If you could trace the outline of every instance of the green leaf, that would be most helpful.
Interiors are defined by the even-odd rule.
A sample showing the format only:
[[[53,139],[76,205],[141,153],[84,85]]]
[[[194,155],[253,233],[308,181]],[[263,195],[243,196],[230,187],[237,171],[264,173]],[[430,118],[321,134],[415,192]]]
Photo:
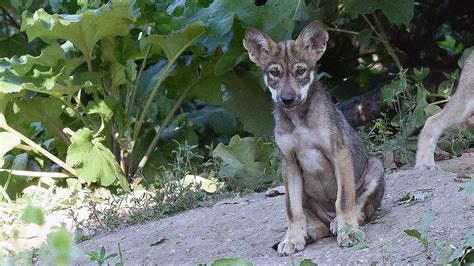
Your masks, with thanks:
[[[0,60],[0,93],[12,93],[24,90],[37,91],[52,95],[59,97],[65,94],[71,94],[79,90],[84,82],[80,83],[82,80],[78,79],[74,76],[71,76],[72,71],[85,62],[85,58],[81,57],[71,58],[66,60],[64,53],[58,45],[53,45],[44,49],[41,55],[37,57],[27,55],[19,58],[15,57],[11,59],[5,58]]]
[[[233,30],[233,38],[229,48],[227,52],[220,57],[215,65],[214,70],[215,76],[219,76],[223,74],[228,71],[232,70],[236,65],[248,57],[246,52],[242,44],[242,41],[244,37],[245,29],[239,24],[235,24]]]
[[[114,108],[113,106],[109,106],[104,100],[101,100],[97,102],[95,101],[90,101],[86,107],[85,112],[90,115],[91,114],[98,114],[103,118],[104,122],[109,122],[111,119],[113,115],[112,109]]]
[[[421,218],[421,224],[426,233],[427,232],[428,232],[430,228],[430,227],[434,220],[435,214],[433,211],[428,211],[424,213]]]
[[[244,258],[224,258],[215,261],[210,265],[215,266],[252,266],[253,264],[246,259]]]
[[[238,189],[253,188],[270,183],[278,178],[275,169],[273,169],[270,163],[270,157],[272,156],[273,148],[271,144],[267,144],[260,140],[255,138],[247,137],[242,139],[238,136],[233,136],[228,145],[220,144],[219,143],[213,152],[213,156],[222,160],[222,166],[220,172],[221,175],[229,178],[228,183],[231,187]]]
[[[63,144],[70,144],[69,138],[63,133],[63,129],[66,127],[60,117],[63,113],[62,102],[54,97],[35,97],[30,99],[24,99],[15,101],[15,108],[13,109],[14,113],[7,113],[7,119],[20,128],[29,128],[29,125],[34,122],[39,122],[52,134],[62,141]]]
[[[372,30],[370,29],[365,29],[358,33],[357,37],[356,35],[356,40],[362,45],[367,44],[370,39],[372,35]]]
[[[442,110],[438,105],[432,104],[428,104],[424,109],[424,111],[426,115],[427,116],[431,116],[435,114],[436,114]]]
[[[31,205],[27,205],[25,209],[23,210],[22,215],[22,220],[26,223],[34,223],[38,225],[43,225],[45,221],[43,211],[40,207],[35,206]]]
[[[429,75],[430,69],[426,67],[423,67],[419,68],[414,68],[414,80],[417,81],[421,81]]]
[[[2,167],[4,163],[3,157],[7,152],[11,150],[16,146],[21,143],[21,141],[20,137],[16,134],[8,132],[0,132],[0,167]]]
[[[93,136],[92,130],[85,128],[77,131],[72,138],[72,145],[68,148],[66,160],[66,163],[75,168],[79,177],[88,183],[97,182],[104,186],[112,185],[115,181],[119,182],[121,186],[125,191],[129,191],[128,183],[125,176],[111,151],[100,142],[104,139]]]
[[[261,29],[276,40],[284,40],[290,38],[296,21],[301,21],[303,12],[300,12],[306,8],[303,0],[297,6],[293,0],[269,0],[264,6],[256,7],[253,1],[225,0],[216,0],[206,7],[201,5],[200,1],[186,1],[185,12],[181,19],[182,26],[197,21],[203,21],[208,33],[212,37],[221,37],[230,32],[236,21],[240,21],[246,26],[253,26]],[[299,12],[295,12],[298,7]]]
[[[401,80],[403,79],[396,78],[398,79],[395,79],[389,84],[385,86],[381,89],[381,94],[383,101],[387,102],[388,103],[392,103],[396,101],[395,98],[397,96],[406,90],[405,83]]]
[[[10,59],[6,58],[5,60],[10,63],[11,69],[15,71],[18,76],[22,76],[27,74],[35,65],[49,67],[53,67],[57,65],[59,60],[65,60],[66,58],[64,51],[59,44],[56,43],[43,49],[40,55],[38,56],[25,55],[20,57],[15,56]]]
[[[265,135],[270,136],[273,132],[273,127],[272,106],[265,96],[265,91],[253,75],[249,73],[242,73],[239,75],[234,71],[232,71],[227,73],[224,79],[225,88],[223,97],[224,105],[227,108],[242,122],[245,130],[255,135],[260,136]]]
[[[400,0],[396,1],[388,0],[366,0],[362,1],[358,0],[342,0],[346,10],[352,18],[357,18],[358,15],[370,14],[375,12],[378,9],[380,9],[388,19],[391,24],[396,25],[405,24],[407,27],[413,17],[414,11],[414,0]]]
[[[160,46],[165,52],[167,58],[170,62],[175,61],[177,57],[181,55],[181,53],[197,39],[205,33],[205,30],[202,22],[199,21],[192,24],[186,26],[183,30],[174,32],[168,35],[151,35],[143,39],[140,44],[142,48],[146,47],[146,46],[151,44]]]
[[[56,265],[63,266],[70,265],[72,259],[73,249],[73,240],[71,235],[63,226],[61,228],[53,232],[48,235],[48,250],[51,254],[51,259],[53,259],[55,263],[52,263]]]
[[[421,234],[418,230],[414,229],[409,229],[411,230],[404,230],[405,233],[409,236],[414,237],[420,240],[421,240]]]
[[[301,261],[299,265],[302,266],[317,266],[317,264],[313,262],[309,259],[305,259]]]
[[[357,250],[361,250],[370,248],[369,247],[368,244],[364,242],[360,242],[358,243],[353,247]]]
[[[95,10],[87,10],[83,13],[78,15],[61,15],[55,14],[51,15],[42,9],[40,9],[33,14],[27,11],[23,13],[22,20],[21,30],[26,32],[30,42],[36,38],[39,38],[47,42],[54,40],[70,40],[86,57],[90,61],[95,44],[101,39],[107,36],[126,36],[129,32],[131,23],[133,18],[131,1],[121,1],[115,0]]]
[[[428,103],[426,99],[428,93],[424,87],[420,85],[421,86],[417,86],[417,97],[416,95],[417,104],[413,112],[413,120],[417,126],[422,126],[424,123],[426,119],[425,113],[425,109],[428,105]]]
[[[465,187],[463,191],[467,193],[474,193],[474,180],[471,180]]]

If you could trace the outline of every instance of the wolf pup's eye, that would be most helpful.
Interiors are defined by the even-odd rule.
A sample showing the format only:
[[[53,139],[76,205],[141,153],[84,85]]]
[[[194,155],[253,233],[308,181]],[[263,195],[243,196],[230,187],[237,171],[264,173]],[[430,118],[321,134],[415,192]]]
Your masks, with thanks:
[[[280,71],[277,69],[273,69],[268,72],[272,75],[272,76],[277,77],[280,75]]]
[[[302,67],[298,67],[296,71],[296,74],[299,76],[301,76],[305,74],[306,73],[306,69]]]

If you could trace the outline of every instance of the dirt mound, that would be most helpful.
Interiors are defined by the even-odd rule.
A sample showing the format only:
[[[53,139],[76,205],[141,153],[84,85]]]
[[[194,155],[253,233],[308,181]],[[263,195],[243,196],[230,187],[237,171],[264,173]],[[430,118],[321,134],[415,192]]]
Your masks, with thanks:
[[[414,228],[421,230],[420,219],[423,214],[431,209],[435,214],[429,239],[436,239],[442,242],[456,245],[460,243],[472,227],[474,219],[474,195],[459,191],[460,187],[465,186],[465,174],[474,174],[474,152],[455,159],[440,162],[441,168],[451,172],[404,170],[386,174],[386,193],[381,207],[374,221],[362,227],[366,234],[368,249],[358,250],[354,248],[344,249],[338,247],[334,237],[328,237],[308,246],[302,251],[291,257],[279,257],[271,247],[284,236],[286,228],[286,219],[283,196],[267,197],[263,194],[253,194],[240,198],[229,199],[219,202],[212,207],[204,207],[187,211],[171,217],[138,225],[133,225],[115,232],[98,236],[79,244],[78,248],[84,252],[99,250],[103,245],[108,252],[117,252],[117,242],[121,245],[124,262],[129,265],[135,265],[147,263],[168,264],[184,264],[209,263],[217,259],[228,257],[244,257],[256,264],[290,264],[306,258],[322,264],[388,262],[417,263],[434,262],[438,253],[431,242],[430,247],[432,258],[428,258],[421,244],[416,239],[405,235],[404,230]],[[91,264],[84,255],[77,264]]]

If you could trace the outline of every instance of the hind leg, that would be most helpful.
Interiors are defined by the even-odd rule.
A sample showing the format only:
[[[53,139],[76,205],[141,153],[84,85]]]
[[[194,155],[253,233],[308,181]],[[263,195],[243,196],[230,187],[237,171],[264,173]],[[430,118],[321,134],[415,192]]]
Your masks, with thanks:
[[[455,103],[464,101],[455,95],[442,111],[428,118],[418,140],[418,144],[416,158],[416,163],[415,168],[422,170],[437,170],[440,168],[434,164],[434,152],[439,138],[447,128],[449,128],[456,124],[471,123],[473,108],[465,105]]]
[[[312,210],[305,208],[304,209],[306,216],[307,228],[306,226],[307,235],[306,244],[309,244],[314,242],[322,238],[329,236],[330,232],[329,227],[313,214]]]
[[[372,216],[379,206],[383,198],[385,187],[384,174],[384,170],[382,162],[377,157],[371,157],[368,162],[368,166],[364,176],[364,186],[362,191],[359,195],[356,200],[356,208],[358,215],[358,221],[359,225],[363,223]]]

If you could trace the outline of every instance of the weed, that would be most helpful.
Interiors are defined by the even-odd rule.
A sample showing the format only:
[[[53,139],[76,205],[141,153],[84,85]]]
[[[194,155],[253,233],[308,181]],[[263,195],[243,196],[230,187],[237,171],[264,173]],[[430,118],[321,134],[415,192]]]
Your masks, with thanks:
[[[104,263],[106,261],[113,258],[118,256],[118,254],[116,253],[106,254],[106,251],[104,247],[102,246],[99,252],[97,251],[92,251],[87,253],[87,254],[89,257],[90,261],[94,262],[98,262],[97,263],[98,266],[102,266]]]
[[[419,241],[423,247],[427,257],[430,258],[429,243],[429,234],[431,230],[431,225],[434,219],[435,214],[431,211],[424,213],[421,219],[420,223],[422,230],[422,232],[416,229],[411,229],[403,231],[407,234],[407,235],[415,238],[419,240]]]

